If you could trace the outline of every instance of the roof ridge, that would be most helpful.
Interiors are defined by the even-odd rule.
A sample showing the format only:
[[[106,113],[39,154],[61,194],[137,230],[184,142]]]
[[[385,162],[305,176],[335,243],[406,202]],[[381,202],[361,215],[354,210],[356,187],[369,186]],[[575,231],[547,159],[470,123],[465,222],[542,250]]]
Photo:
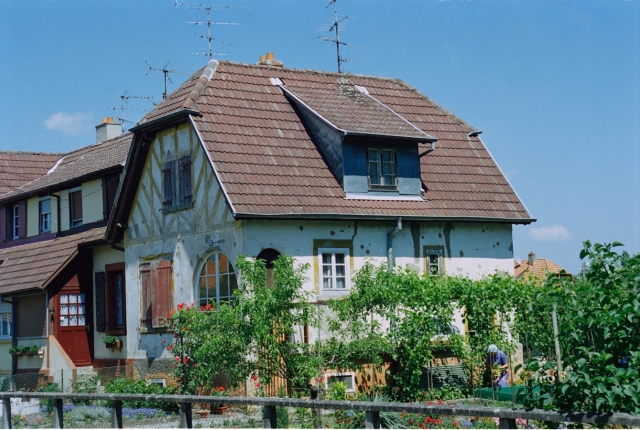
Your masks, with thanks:
[[[7,154],[21,154],[42,155],[50,155],[55,156],[64,155],[67,153],[63,152],[54,152],[34,151],[30,151],[8,150],[0,150],[0,153]]]
[[[199,99],[211,80],[219,64],[218,60],[211,59],[203,71],[197,82],[193,86],[191,90],[187,95],[185,103],[183,104],[183,108],[193,110]]]

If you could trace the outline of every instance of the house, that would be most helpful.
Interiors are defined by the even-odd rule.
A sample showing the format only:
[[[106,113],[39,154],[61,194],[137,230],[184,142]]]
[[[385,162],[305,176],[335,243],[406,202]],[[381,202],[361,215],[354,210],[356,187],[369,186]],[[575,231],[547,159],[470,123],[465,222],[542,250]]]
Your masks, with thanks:
[[[268,265],[281,254],[293,255],[298,262],[310,264],[305,286],[317,303],[349,293],[352,275],[367,261],[409,267],[421,273],[464,275],[478,277],[498,271],[513,274],[512,225],[535,222],[479,137],[479,132],[401,80],[294,69],[263,64],[252,65],[212,60],[185,82],[132,128],[133,141],[105,239],[125,250],[127,359],[141,368],[158,369],[168,364],[163,321],[168,311],[181,302],[201,304],[228,300],[238,285],[234,263],[240,255],[264,259]],[[464,329],[459,314],[457,324]]]
[[[13,374],[36,373],[49,377],[68,388],[78,369],[112,364],[124,360],[124,353],[107,350],[99,337],[104,330],[119,331],[118,320],[124,312],[124,289],[117,281],[117,270],[124,268],[124,253],[103,240],[105,230],[131,140],[131,134],[120,136],[120,125],[109,118],[97,127],[97,144],[63,154],[2,153],[2,167],[13,179],[0,197],[0,295],[4,313],[2,329],[5,341],[1,344],[2,370]],[[7,349],[12,346],[40,347],[37,355],[10,355]]]
[[[529,252],[527,261],[514,261],[514,277],[518,279],[527,280],[535,278],[543,282],[549,273],[554,274],[559,274],[565,270],[562,267],[550,260],[545,258],[536,258],[536,254],[533,252]],[[572,275],[567,273],[568,277]]]

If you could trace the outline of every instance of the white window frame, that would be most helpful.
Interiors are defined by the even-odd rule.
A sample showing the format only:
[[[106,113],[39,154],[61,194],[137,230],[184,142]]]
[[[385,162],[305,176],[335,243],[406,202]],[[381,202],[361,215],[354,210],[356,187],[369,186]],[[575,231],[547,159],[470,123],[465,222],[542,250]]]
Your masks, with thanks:
[[[222,301],[230,301],[233,297],[233,290],[231,288],[231,275],[235,278],[236,285],[235,289],[239,289],[238,280],[238,275],[236,269],[233,265],[227,254],[217,251],[205,256],[196,273],[196,281],[194,285],[194,302],[199,306],[206,306],[200,302],[204,297],[200,297],[200,290],[199,292],[201,278],[205,277],[206,287],[205,287],[208,291],[208,283],[211,278],[216,282],[216,297],[207,297],[207,303],[213,300],[218,307]],[[216,271],[217,273],[203,276],[201,271],[206,267],[207,263],[212,257],[215,257]],[[230,296],[221,296],[220,279],[222,276],[227,276]],[[230,271],[223,274],[221,274],[219,270],[220,265],[219,256],[224,255],[227,259]]]
[[[427,274],[431,276],[439,276],[443,274],[443,267],[442,265],[443,253],[441,248],[431,248],[427,247],[425,250],[425,254]],[[438,259],[437,272],[435,273],[432,272],[432,266],[430,257],[433,253],[438,255]]]
[[[39,200],[39,233],[51,232],[52,216],[51,198],[47,196],[48,197],[41,197]],[[49,203],[49,213],[42,213],[42,203],[46,201],[50,202]],[[48,215],[48,217],[44,217],[44,215]]]
[[[12,312],[8,311],[10,312],[0,312],[0,339],[7,339],[11,338],[12,334],[13,324]],[[5,319],[6,320],[8,320],[8,333],[4,333],[3,328]]]
[[[349,291],[351,288],[351,278],[350,255],[349,248],[318,248],[318,263],[320,290],[324,292],[336,292]],[[335,258],[335,254],[344,254],[345,264],[345,289],[335,287],[337,284],[336,280],[337,278]],[[331,263],[332,273],[331,277],[333,288],[324,288],[324,281],[325,277],[323,274],[323,254],[327,254],[331,253]]]
[[[12,220],[13,220],[12,227],[12,239],[19,239],[20,235],[20,230],[19,226],[20,220],[20,209],[19,205],[14,205],[13,209],[13,213]]]
[[[325,374],[326,377],[325,386],[328,391],[330,384],[329,380],[333,377],[345,378],[349,378],[351,382],[351,387],[350,389],[347,383],[346,393],[354,393],[356,390],[356,386],[355,375],[350,372],[344,373],[333,373]]]

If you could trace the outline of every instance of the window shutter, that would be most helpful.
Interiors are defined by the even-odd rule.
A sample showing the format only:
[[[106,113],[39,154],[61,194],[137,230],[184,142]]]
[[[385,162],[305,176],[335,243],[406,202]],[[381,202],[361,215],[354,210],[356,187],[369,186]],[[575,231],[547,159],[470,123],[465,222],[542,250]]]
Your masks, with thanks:
[[[4,206],[0,206],[0,243],[4,242],[7,238],[7,208]]]
[[[15,332],[17,337],[46,337],[46,318],[48,313],[44,294],[38,294],[16,298]]]
[[[179,159],[179,201],[180,205],[187,206],[191,204],[192,198],[191,158],[190,156],[189,156]]]
[[[26,237],[26,216],[27,214],[26,201],[24,200],[19,203],[19,237],[21,238]]]
[[[141,323],[141,327],[151,327],[152,317],[152,310],[151,305],[153,302],[152,277],[149,263],[145,263],[140,266],[141,292],[141,298],[142,308],[140,321]]]
[[[163,207],[175,207],[175,160],[164,163],[163,172],[163,178],[164,196]]]
[[[99,332],[106,332],[106,301],[105,278],[105,272],[95,272],[95,287],[96,295],[95,299],[96,325],[96,330]]]
[[[152,324],[153,327],[163,327],[166,316],[172,307],[172,261],[168,260],[163,260],[158,262],[152,279],[153,291],[152,315],[153,313]]]

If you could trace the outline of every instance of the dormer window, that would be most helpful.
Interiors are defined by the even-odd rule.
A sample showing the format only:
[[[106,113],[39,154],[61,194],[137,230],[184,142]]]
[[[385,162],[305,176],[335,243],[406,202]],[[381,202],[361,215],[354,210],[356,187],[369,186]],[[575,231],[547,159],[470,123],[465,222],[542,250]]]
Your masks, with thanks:
[[[44,197],[39,199],[39,233],[51,232],[51,201],[50,197]]]
[[[69,190],[69,204],[70,226],[71,228],[81,226],[83,222],[82,191],[80,186]]]
[[[397,187],[397,180],[396,157],[395,149],[385,148],[368,148],[368,169],[369,185],[371,190],[380,189],[391,189],[395,190]]]

